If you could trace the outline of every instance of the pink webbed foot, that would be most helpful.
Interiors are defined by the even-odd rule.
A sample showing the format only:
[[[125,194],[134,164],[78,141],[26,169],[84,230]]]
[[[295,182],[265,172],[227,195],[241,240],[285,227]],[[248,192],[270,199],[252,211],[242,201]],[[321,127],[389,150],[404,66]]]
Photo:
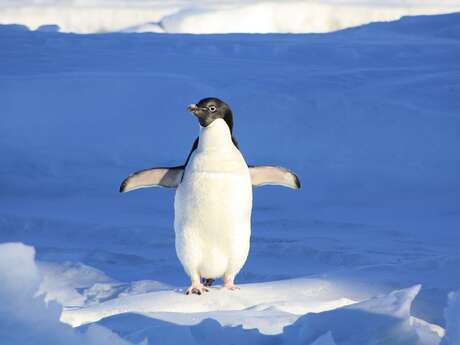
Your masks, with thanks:
[[[230,279],[228,279],[224,278],[224,283],[223,287],[228,289],[232,291],[239,290],[240,288],[235,285],[234,282],[234,278]]]

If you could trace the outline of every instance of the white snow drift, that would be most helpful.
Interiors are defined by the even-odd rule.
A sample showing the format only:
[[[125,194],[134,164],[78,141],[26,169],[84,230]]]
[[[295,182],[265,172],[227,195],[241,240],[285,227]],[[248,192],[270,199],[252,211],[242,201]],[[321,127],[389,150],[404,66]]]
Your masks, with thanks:
[[[129,345],[130,343],[124,340],[106,328],[98,325],[92,325],[83,333],[75,330],[59,321],[61,307],[54,303],[45,304],[42,296],[36,296],[42,278],[34,260],[35,251],[33,247],[27,246],[20,243],[5,243],[0,245],[0,337],[2,345],[20,345],[24,344],[47,345],[51,344],[68,345],[77,345],[81,344],[94,345],[112,344],[117,345]]]
[[[443,13],[460,10],[460,4],[455,6],[405,5],[379,5],[359,3],[326,2],[322,1],[299,1],[275,2],[267,1],[255,3],[246,3],[224,8],[198,8],[186,9],[162,19],[161,24],[166,32],[203,34],[208,33],[271,33],[275,32],[282,33],[320,33],[329,32],[377,21],[389,21],[398,19],[405,15],[414,15]]]
[[[383,344],[437,344],[441,338],[437,327],[412,317],[410,311],[412,302],[420,290],[419,285],[407,289],[399,290],[358,303],[346,298],[336,298],[345,291],[339,285],[318,279],[300,279],[269,283],[243,285],[242,290],[235,292],[213,288],[211,292],[202,296],[186,296],[180,291],[169,291],[123,296],[104,303],[64,312],[62,319],[77,326],[82,323],[94,322],[112,315],[111,325],[115,330],[122,325],[125,331],[134,325],[139,328],[140,318],[133,315],[126,318],[125,313],[142,313],[144,327],[136,331],[137,337],[143,336],[152,338],[152,333],[164,332],[165,328],[154,327],[158,320],[163,320],[171,325],[166,330],[176,327],[175,333],[168,332],[169,341],[196,344],[211,344],[215,334],[225,343],[226,339],[250,339],[253,344],[264,344],[270,336],[279,344],[334,344],[334,339],[343,343],[371,344],[377,340]],[[28,344],[33,340],[34,344],[107,344],[126,345],[130,343],[104,327],[96,324],[90,325],[84,333],[59,322],[60,307],[55,303],[44,304],[43,296],[36,296],[42,277],[34,259],[34,248],[18,243],[0,244],[0,333],[3,344]],[[117,315],[121,317],[121,321],[117,326]],[[458,332],[454,325],[451,332]],[[300,312],[307,315],[302,316],[294,312]],[[451,314],[456,315],[452,307]],[[251,331],[255,327],[259,332]],[[375,331],[379,329],[377,339]]]
[[[142,32],[146,31],[188,33],[266,33],[271,32],[290,33],[328,32],[376,21],[386,21],[398,19],[405,15],[436,14],[460,11],[460,0],[454,0],[438,2],[404,1],[357,0],[345,1],[341,0],[277,1],[263,0],[243,1],[239,0],[219,1],[156,1],[152,0],[138,1],[27,1],[16,2],[2,0],[0,4],[0,24],[23,24],[34,30],[45,24],[57,24],[63,32],[91,33],[98,32],[129,31]]]
[[[449,294],[449,301],[448,306],[445,311],[446,327],[446,332],[445,336],[442,341],[441,345],[455,345],[460,344],[460,290]]]

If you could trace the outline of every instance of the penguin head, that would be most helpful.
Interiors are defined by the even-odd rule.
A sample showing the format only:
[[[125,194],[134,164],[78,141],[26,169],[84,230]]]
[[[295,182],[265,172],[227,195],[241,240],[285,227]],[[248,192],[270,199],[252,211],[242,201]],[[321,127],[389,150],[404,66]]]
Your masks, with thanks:
[[[187,107],[187,111],[191,112],[197,117],[199,122],[202,127],[206,127],[210,125],[213,121],[220,118],[224,120],[227,124],[231,133],[233,128],[233,117],[232,112],[230,108],[226,103],[221,100],[217,98],[204,98],[196,104],[192,104]]]

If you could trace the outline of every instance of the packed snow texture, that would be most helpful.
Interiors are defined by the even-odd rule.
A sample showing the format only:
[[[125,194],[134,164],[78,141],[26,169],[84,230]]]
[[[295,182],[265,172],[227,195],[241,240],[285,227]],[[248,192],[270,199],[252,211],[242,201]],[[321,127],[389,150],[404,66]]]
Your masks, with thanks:
[[[214,344],[217,338],[223,344],[245,343],[264,344],[269,341],[279,344],[298,344],[325,343],[324,336],[327,332],[341,343],[358,344],[390,343],[395,344],[431,344],[432,337],[439,341],[439,336],[426,325],[411,321],[410,307],[421,286],[396,291],[358,303],[342,302],[315,310],[321,303],[316,299],[329,295],[337,288],[320,281],[306,281],[269,283],[251,287],[244,285],[242,294],[232,294],[227,291],[211,291],[205,300],[170,291],[115,299],[111,302],[110,313],[106,314],[107,302],[83,309],[75,309],[73,317],[88,314],[94,318],[84,322],[93,322],[109,316],[123,314],[120,319],[112,318],[103,322],[118,332],[128,334],[132,340],[144,339],[139,343],[164,344]],[[32,344],[103,344],[126,345],[131,344],[103,326],[93,324],[83,331],[75,330],[59,321],[60,307],[54,303],[45,304],[42,296],[37,294],[42,275],[34,260],[34,248],[18,243],[0,244],[0,279],[4,282],[0,288],[0,333],[4,345]],[[303,299],[307,310],[316,312],[304,316],[294,322],[298,318],[285,312],[283,316],[283,309],[289,309],[289,299],[295,309]],[[158,327],[153,320],[163,320],[172,323],[167,327]],[[162,305],[163,313],[156,312],[151,302]],[[294,324],[281,335],[284,325]],[[63,315],[63,321],[68,322],[68,312]],[[359,330],[348,326],[359,323]],[[377,327],[379,331],[377,340],[374,333]],[[263,332],[251,331],[254,327]],[[329,312],[320,312],[329,309],[336,309]],[[351,305],[341,308],[342,303]],[[208,312],[209,307],[216,312]],[[263,333],[264,327],[270,331]],[[279,324],[285,318],[287,322]],[[231,326],[222,329],[222,325]],[[245,303],[251,303],[249,308]]]
[[[377,21],[388,21],[398,19],[405,15],[438,14],[460,11],[460,0],[426,1],[411,1],[355,0],[348,1],[338,0],[280,1],[254,0],[250,1],[233,0],[221,1],[158,1],[151,0],[139,1],[15,1],[1,0],[0,5],[0,24],[23,24],[34,30],[50,24],[57,25],[62,32],[90,33],[122,31],[133,32],[205,33],[314,33],[329,32]]]
[[[0,242],[25,242],[1,246],[0,267],[0,335],[15,344],[27,344],[29,334],[47,343],[49,328],[65,343],[95,342],[113,336],[119,342],[214,344],[217,338],[221,343],[282,344],[320,344],[450,345],[458,343],[458,293],[460,289],[459,256],[460,135],[460,13],[440,16],[406,17],[397,22],[379,23],[323,35],[174,35],[124,33],[89,35],[62,34],[52,28],[34,32],[18,25],[0,26],[0,157]],[[218,96],[229,103],[234,113],[236,138],[248,163],[287,166],[299,175],[303,187],[298,192],[274,186],[255,188],[251,248],[247,263],[237,278],[238,291],[220,290],[221,280],[204,296],[184,296],[189,282],[174,251],[173,191],[159,188],[118,194],[119,183],[131,172],[153,166],[182,165],[198,132],[198,123],[184,108],[206,96]]]
[[[446,332],[445,336],[442,341],[441,345],[453,345],[460,344],[460,290],[449,293],[449,299],[448,306],[445,311],[446,327]]]
[[[34,259],[35,252],[33,248],[19,243],[1,243],[0,248],[0,337],[2,345],[34,344],[39,345],[57,344],[62,345],[77,345],[81,344],[96,345],[108,344],[119,345],[127,345],[131,344],[106,328],[99,325],[92,325],[84,332],[80,332],[59,321],[62,307],[55,303],[45,303],[42,296],[37,294],[42,277]]]
[[[388,21],[398,19],[405,15],[428,14],[444,13],[460,11],[460,2],[455,5],[428,5],[424,4],[400,5],[376,4],[359,2],[355,4],[351,3],[319,1],[292,1],[282,2],[269,1],[265,2],[242,3],[235,6],[222,8],[195,8],[182,10],[177,13],[167,16],[160,21],[161,25],[166,32],[175,33],[193,33],[197,34],[210,33],[318,33],[329,32],[377,21]],[[146,30],[145,26],[139,26],[134,29],[141,32]]]

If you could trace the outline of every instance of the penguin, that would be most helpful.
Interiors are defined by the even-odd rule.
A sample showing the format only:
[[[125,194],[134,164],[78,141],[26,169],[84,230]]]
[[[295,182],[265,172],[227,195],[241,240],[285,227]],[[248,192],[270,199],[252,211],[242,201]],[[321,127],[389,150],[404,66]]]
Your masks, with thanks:
[[[250,246],[252,201],[252,187],[267,185],[279,185],[295,189],[300,189],[300,181],[296,174],[286,168],[274,166],[252,166],[247,164],[233,135],[233,114],[229,106],[223,101],[217,98],[202,98],[197,104],[188,105],[187,110],[197,118],[200,126],[200,132],[193,144],[192,148],[183,165],[172,167],[159,167],[142,170],[128,176],[120,185],[120,192],[128,192],[139,188],[156,187],[176,188],[174,203],[174,222],[176,254],[192,283],[185,293],[200,295],[208,291],[215,279],[223,278],[223,287],[232,290],[237,289],[235,278],[244,265],[248,256]]]

